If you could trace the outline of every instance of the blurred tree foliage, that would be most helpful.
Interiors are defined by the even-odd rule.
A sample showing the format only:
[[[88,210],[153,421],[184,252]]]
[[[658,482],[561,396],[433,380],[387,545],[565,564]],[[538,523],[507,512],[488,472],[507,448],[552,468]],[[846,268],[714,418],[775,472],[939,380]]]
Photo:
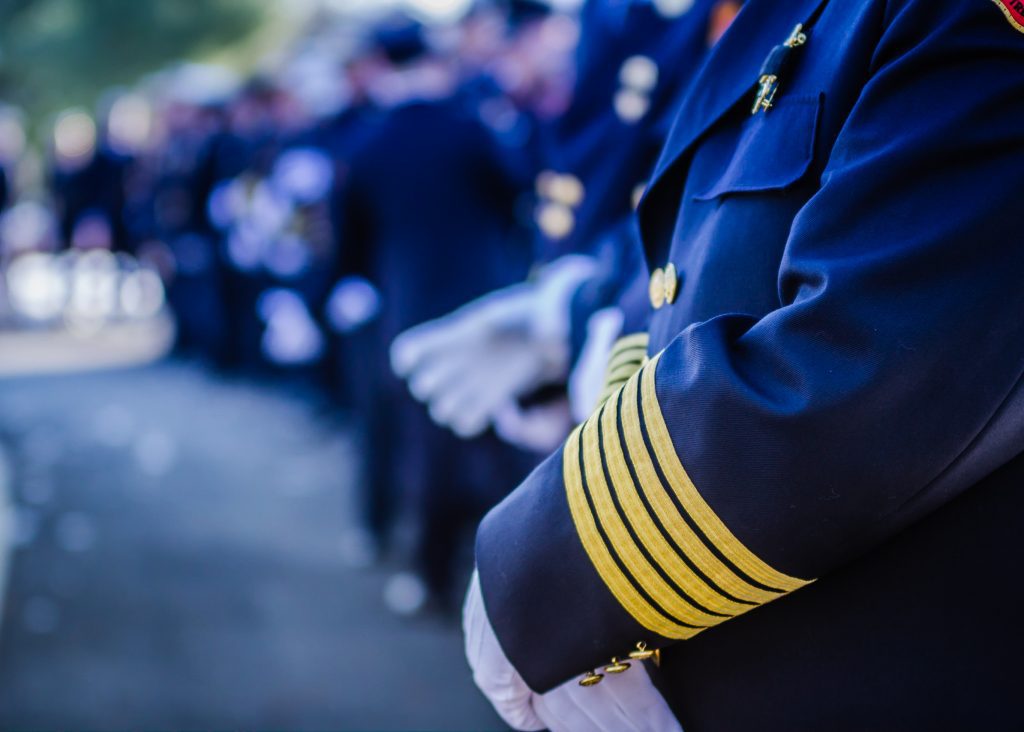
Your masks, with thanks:
[[[0,98],[24,107],[32,121],[37,122],[58,110],[74,104],[91,107],[100,93],[109,86],[134,83],[141,75],[158,69],[173,60],[200,57],[244,40],[262,23],[267,3],[257,0],[0,0]]]

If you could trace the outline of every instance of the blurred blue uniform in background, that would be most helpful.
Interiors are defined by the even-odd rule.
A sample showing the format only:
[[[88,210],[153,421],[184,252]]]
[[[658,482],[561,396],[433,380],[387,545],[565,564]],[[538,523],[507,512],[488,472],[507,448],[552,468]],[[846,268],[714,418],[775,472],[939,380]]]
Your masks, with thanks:
[[[491,290],[522,279],[529,263],[528,235],[516,217],[517,181],[509,178],[498,139],[475,113],[475,105],[454,88],[422,91],[381,115],[375,128],[352,157],[342,183],[339,240],[343,273],[365,277],[379,292],[380,311],[347,352],[349,367],[361,370],[356,410],[367,422],[367,526],[382,542],[401,503],[411,510],[420,533],[415,553],[424,579],[437,598],[444,600],[450,587],[452,562],[463,531],[515,485],[536,460],[488,435],[467,443],[437,427],[390,373],[387,363],[387,346],[404,329],[443,314]],[[424,49],[400,60],[399,67],[419,61]]]

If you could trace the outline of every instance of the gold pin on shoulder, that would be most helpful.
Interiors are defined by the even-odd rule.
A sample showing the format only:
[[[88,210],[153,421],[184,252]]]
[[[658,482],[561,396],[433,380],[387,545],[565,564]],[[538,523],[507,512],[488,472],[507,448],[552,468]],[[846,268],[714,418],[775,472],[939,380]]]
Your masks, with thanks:
[[[774,47],[762,65],[757,84],[758,88],[754,104],[751,110],[751,114],[755,115],[760,111],[766,112],[772,108],[779,88],[780,80],[792,64],[793,58],[793,50],[803,46],[807,43],[807,35],[804,31],[804,24],[797,24],[787,39],[781,44]]]
[[[582,687],[591,687],[601,682],[604,678],[603,674],[596,673],[595,671],[590,671],[582,677],[578,683]]]

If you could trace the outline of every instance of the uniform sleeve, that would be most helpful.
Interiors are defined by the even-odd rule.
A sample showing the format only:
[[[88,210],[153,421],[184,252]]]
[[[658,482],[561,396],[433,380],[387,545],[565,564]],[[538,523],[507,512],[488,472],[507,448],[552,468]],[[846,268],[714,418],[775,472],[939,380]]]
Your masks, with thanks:
[[[925,516],[1019,452],[1024,441],[1024,405],[1020,385],[1024,364],[1024,255],[1020,230],[1024,175],[1024,38],[987,0],[932,2],[890,2],[869,78],[832,149],[819,190],[794,219],[779,273],[780,307],[762,318],[726,315],[690,326],[654,357],[571,436],[564,447],[486,518],[478,535],[477,554],[486,606],[502,645],[527,682],[539,692],[644,643],[656,647],[687,639],[823,576]],[[989,588],[964,587],[965,578],[950,577],[950,591],[978,592],[980,613]]]

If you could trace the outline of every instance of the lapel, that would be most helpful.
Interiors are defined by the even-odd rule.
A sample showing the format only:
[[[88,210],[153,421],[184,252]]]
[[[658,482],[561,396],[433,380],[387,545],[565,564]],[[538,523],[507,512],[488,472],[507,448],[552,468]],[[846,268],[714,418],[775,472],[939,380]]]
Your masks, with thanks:
[[[653,186],[669,167],[685,154],[696,140],[742,98],[749,95],[752,104],[761,66],[773,47],[785,41],[795,25],[807,19],[823,0],[748,0],[728,30],[712,50],[690,85],[683,99],[651,180]]]
[[[748,0],[728,30],[708,55],[703,65],[694,77],[680,103],[674,122],[638,210],[642,239],[649,256],[659,256],[659,249],[668,243],[679,203],[677,189],[682,185],[667,185],[666,173],[688,153],[701,136],[742,99],[752,105],[761,66],[773,48],[786,40],[797,23],[805,22],[825,0]]]

